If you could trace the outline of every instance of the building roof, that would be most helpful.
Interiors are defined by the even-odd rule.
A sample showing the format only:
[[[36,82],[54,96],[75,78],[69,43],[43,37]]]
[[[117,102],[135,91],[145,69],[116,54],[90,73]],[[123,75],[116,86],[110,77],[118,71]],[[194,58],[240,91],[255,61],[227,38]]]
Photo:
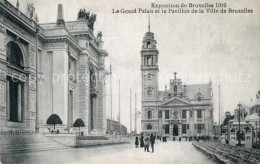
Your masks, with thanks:
[[[165,91],[158,91],[158,100],[162,100],[164,97]]]
[[[247,121],[258,121],[260,116],[258,116],[258,113],[253,113],[253,114],[246,116],[245,119]]]
[[[190,85],[186,85],[186,94],[189,99],[195,99],[197,96],[198,92],[200,92],[202,96],[202,99],[207,99],[211,98],[211,88],[209,84],[194,84]]]
[[[185,99],[185,101],[187,100],[192,104],[210,104],[211,102],[212,97],[211,92],[211,85],[209,84],[193,84],[189,85],[185,85],[186,89],[185,93],[183,88],[181,91],[182,93],[183,91],[183,97],[177,96],[178,97],[181,99]],[[174,96],[168,97],[165,99],[165,95],[168,95],[169,91],[158,91],[158,100],[165,100],[170,101],[169,100],[174,98]],[[199,101],[197,100],[199,93],[201,96],[201,101]],[[184,96],[186,93],[186,97]]]

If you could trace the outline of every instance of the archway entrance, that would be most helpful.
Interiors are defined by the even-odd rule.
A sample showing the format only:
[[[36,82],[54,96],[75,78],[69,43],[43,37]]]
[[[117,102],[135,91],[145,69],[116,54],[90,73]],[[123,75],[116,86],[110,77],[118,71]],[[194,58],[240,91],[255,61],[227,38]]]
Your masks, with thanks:
[[[7,69],[11,71],[7,71],[6,92],[7,90],[7,117],[8,121],[13,122],[23,122],[24,120],[24,90],[24,84],[26,80],[26,76],[27,76],[24,72],[23,67],[24,69],[24,62],[23,55],[21,49],[18,44],[12,41],[11,41],[7,44],[6,48],[7,46],[6,52],[7,58],[6,58],[8,63],[7,65]],[[17,76],[8,72],[12,72],[13,71],[17,72]]]
[[[173,136],[178,136],[178,126],[179,125],[175,124],[173,126]]]
[[[90,70],[90,103],[89,118],[89,130],[93,130],[95,128],[94,121],[95,123],[94,118],[95,108],[96,104],[95,103],[97,95],[96,84],[96,77],[95,72],[93,67],[91,65]]]

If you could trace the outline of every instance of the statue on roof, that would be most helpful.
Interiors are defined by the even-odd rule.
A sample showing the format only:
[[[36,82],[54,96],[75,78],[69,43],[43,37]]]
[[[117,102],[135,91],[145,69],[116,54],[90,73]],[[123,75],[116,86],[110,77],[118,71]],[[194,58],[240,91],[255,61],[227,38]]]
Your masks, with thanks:
[[[89,25],[90,31],[94,32],[92,31],[94,31],[94,23],[96,20],[96,14],[94,14],[92,13],[89,19]]]
[[[97,39],[103,40],[102,39],[102,32],[100,30],[97,35]]]
[[[19,3],[19,0],[17,0],[16,7],[18,10],[20,5]]]
[[[94,23],[96,20],[96,14],[93,14],[93,12],[90,16],[90,12],[88,12],[84,9],[80,9],[80,11],[78,13],[78,18],[76,19],[82,19],[82,18],[89,22],[88,26],[91,32],[95,31],[94,30]]]
[[[28,4],[27,5],[27,10],[29,14],[29,17],[32,19],[34,15],[35,11],[35,8],[32,3]]]

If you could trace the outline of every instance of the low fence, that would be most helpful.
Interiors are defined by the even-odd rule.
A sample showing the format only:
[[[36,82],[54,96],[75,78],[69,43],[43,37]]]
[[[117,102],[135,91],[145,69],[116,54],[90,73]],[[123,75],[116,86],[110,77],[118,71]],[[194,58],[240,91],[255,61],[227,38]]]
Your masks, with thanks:
[[[123,134],[123,135],[127,134],[127,128],[123,125],[121,123],[121,125],[118,123],[120,122],[112,120],[112,128],[111,125],[111,120],[109,119],[107,119],[107,126],[108,132],[109,130],[111,134],[112,130],[114,132],[117,134]],[[121,126],[121,133],[120,131],[120,127]]]
[[[240,147],[222,144],[218,142],[193,142],[193,145],[204,152],[213,157],[219,161],[219,163],[259,163],[260,161],[260,151],[255,149],[251,149],[243,147]]]

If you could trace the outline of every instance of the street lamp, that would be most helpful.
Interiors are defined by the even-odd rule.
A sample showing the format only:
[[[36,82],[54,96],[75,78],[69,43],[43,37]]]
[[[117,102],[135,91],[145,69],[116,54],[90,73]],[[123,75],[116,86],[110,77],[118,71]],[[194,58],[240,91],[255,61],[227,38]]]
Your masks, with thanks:
[[[256,146],[258,144],[257,140],[258,136],[257,133],[258,135],[258,129],[257,128],[258,122],[255,123],[256,127],[256,136],[255,134],[256,138]]]
[[[240,129],[240,116],[241,118],[240,113],[240,109],[241,105],[239,102],[238,107],[239,110],[238,113],[239,118],[238,116],[239,125],[238,138],[238,145],[236,146],[241,146],[241,142]]]
[[[260,132],[260,107],[258,105],[258,110],[259,122],[259,134]],[[259,139],[259,146],[260,144],[260,138]],[[258,138],[258,133],[257,136]],[[259,136],[260,137],[260,133]]]

